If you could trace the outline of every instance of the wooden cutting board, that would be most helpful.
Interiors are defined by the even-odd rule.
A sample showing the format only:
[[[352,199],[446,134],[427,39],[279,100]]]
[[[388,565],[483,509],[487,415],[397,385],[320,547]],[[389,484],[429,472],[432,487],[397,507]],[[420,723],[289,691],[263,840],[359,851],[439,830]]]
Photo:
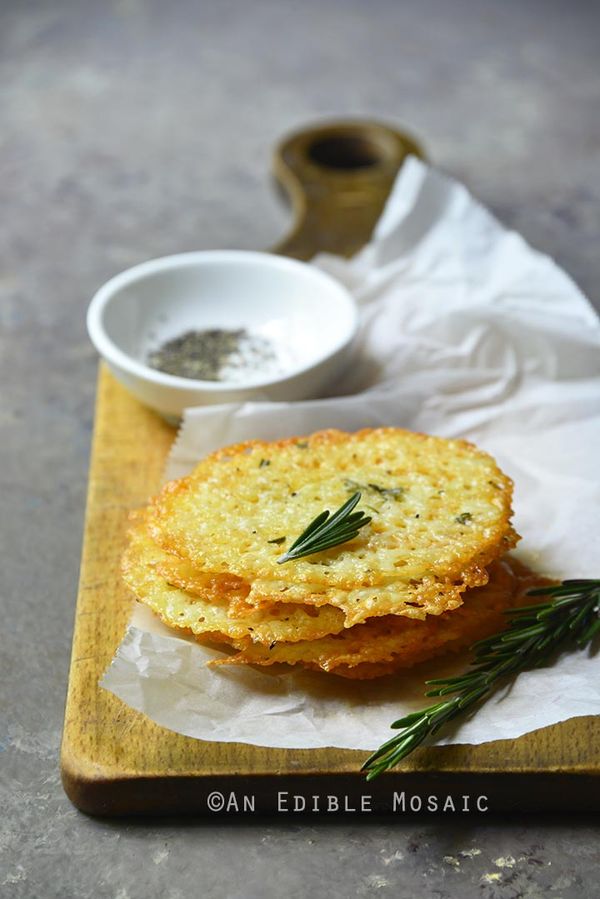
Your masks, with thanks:
[[[383,811],[398,814],[432,811],[488,813],[501,810],[596,809],[600,795],[600,717],[577,718],[518,738],[475,746],[432,747],[415,752],[399,768],[368,785],[359,770],[366,753],[334,749],[279,750],[236,744],[202,742],[164,729],[97,686],[125,632],[133,603],[118,574],[130,510],[141,506],[157,490],[175,431],[126,392],[101,364],[99,375],[83,548],[61,756],[63,784],[70,799],[85,812],[102,815],[187,812],[200,814],[323,813],[366,814]],[[291,233],[274,251],[307,260],[319,249],[350,256],[366,242],[381,211],[396,174],[407,153],[423,154],[409,137],[374,123],[346,122],[303,131],[287,139],[275,152],[275,174],[291,198],[297,220]]]

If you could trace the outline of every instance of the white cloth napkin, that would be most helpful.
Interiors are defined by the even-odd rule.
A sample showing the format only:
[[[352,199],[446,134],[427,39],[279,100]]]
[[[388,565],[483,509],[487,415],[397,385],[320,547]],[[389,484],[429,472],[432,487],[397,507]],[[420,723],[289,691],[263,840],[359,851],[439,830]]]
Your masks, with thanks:
[[[541,573],[563,578],[600,576],[600,326],[594,311],[573,282],[551,259],[533,250],[519,235],[506,229],[460,185],[412,157],[404,164],[370,244],[350,261],[322,256],[314,262],[345,283],[357,299],[361,320],[358,354],[351,368],[329,398],[292,404],[254,403],[188,409],[169,459],[167,477],[184,476],[207,451],[251,437],[271,439],[333,427],[351,430],[366,426],[393,425],[445,436],[468,438],[491,452],[515,482],[515,526],[523,538],[517,555]],[[331,746],[371,750],[390,736],[389,723],[423,704],[423,680],[465,667],[468,657],[422,666],[383,682],[347,682],[335,677],[300,671],[276,675],[248,669],[205,668],[205,659],[218,655],[162,626],[146,609],[139,608],[101,685],[167,728],[198,738],[294,748]],[[565,653],[553,666],[521,674],[509,690],[500,692],[438,742],[476,743],[509,738],[571,717],[600,713],[600,659],[586,650]]]

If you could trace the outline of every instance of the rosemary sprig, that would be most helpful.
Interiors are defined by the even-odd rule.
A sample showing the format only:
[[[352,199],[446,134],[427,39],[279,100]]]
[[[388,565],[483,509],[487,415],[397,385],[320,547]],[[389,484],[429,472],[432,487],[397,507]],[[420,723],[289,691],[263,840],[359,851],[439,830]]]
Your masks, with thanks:
[[[317,553],[346,542],[357,536],[359,529],[368,524],[372,519],[361,512],[352,513],[361,498],[361,493],[357,491],[332,516],[328,510],[319,514],[308,526],[292,544],[287,552],[277,560],[279,564],[292,560]]]
[[[414,712],[394,722],[391,727],[403,731],[386,742],[367,759],[363,766],[369,780],[392,768],[449,721],[463,714],[495,689],[499,681],[512,674],[540,665],[558,648],[574,642],[580,648],[589,643],[600,630],[600,580],[567,580],[558,585],[531,589],[527,595],[552,597],[545,603],[519,607],[506,611],[511,623],[504,631],[473,644],[474,658],[471,669],[455,677],[425,681],[434,687],[424,695],[442,697],[451,696],[420,711]]]

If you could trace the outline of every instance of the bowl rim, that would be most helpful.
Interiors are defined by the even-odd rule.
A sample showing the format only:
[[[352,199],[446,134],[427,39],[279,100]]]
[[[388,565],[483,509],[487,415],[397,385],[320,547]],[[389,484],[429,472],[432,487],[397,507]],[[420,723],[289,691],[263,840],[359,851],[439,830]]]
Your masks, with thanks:
[[[110,278],[94,294],[87,311],[86,322],[89,338],[100,355],[108,362],[140,378],[158,385],[190,391],[199,390],[216,393],[236,391],[243,392],[266,386],[281,384],[312,370],[347,347],[356,335],[358,327],[358,308],[354,297],[342,283],[327,273],[306,262],[268,252],[240,250],[208,250],[188,252],[153,258],[129,268]],[[270,268],[307,273],[328,287],[333,288],[346,303],[350,316],[350,321],[344,332],[331,348],[317,356],[309,363],[297,366],[276,377],[248,378],[242,382],[201,380],[172,375],[153,368],[137,360],[124,351],[108,336],[103,323],[103,312],[123,288],[149,276],[173,269],[218,263],[258,263]]]

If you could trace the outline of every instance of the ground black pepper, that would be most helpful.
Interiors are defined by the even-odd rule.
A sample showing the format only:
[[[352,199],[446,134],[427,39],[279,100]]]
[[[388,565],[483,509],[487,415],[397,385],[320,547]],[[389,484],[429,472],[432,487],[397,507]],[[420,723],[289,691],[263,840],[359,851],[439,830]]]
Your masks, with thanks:
[[[191,330],[176,338],[170,340],[148,354],[147,361],[150,366],[165,373],[192,379],[214,381],[237,380],[250,373],[258,374],[264,369],[265,373],[273,374],[273,368],[277,361],[277,355],[273,346],[269,340],[261,336],[250,334],[245,328],[233,330],[213,329],[199,331]]]

